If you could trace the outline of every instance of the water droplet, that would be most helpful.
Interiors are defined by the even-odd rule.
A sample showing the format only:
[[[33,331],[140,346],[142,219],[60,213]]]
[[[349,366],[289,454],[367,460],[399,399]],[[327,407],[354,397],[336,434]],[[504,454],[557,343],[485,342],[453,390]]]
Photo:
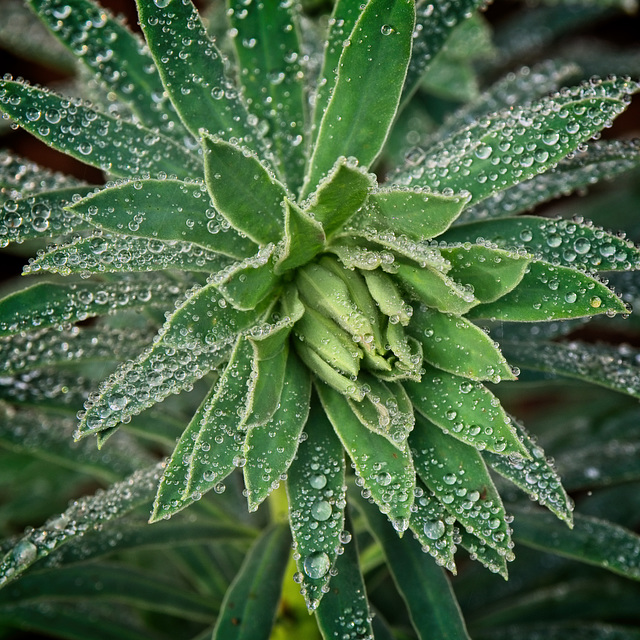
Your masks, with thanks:
[[[328,502],[324,501],[318,501],[312,505],[311,510],[311,514],[314,519],[320,521],[325,521],[331,516],[332,510],[331,506]]]
[[[326,486],[327,480],[325,474],[314,474],[310,476],[309,481],[310,485],[315,489],[322,489]]]
[[[308,577],[315,579],[322,578],[329,571],[330,565],[330,560],[328,556],[325,552],[320,551],[320,552],[313,553],[306,557],[303,563],[304,570]]]
[[[436,540],[440,539],[444,535],[445,531],[445,525],[440,519],[435,521],[426,521],[424,525],[424,533],[429,539]]]
[[[389,35],[394,32],[394,28],[390,25],[386,24],[381,27],[381,31],[382,35]]]

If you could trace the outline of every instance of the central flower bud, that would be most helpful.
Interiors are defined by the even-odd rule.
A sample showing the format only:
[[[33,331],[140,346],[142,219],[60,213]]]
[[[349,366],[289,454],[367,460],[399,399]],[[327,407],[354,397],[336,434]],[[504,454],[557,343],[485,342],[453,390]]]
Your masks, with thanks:
[[[411,403],[399,381],[405,379],[420,380],[423,346],[404,329],[409,323],[413,310],[402,298],[399,290],[390,275],[378,269],[370,271],[345,268],[334,256],[324,255],[316,262],[299,268],[294,284],[305,311],[294,327],[294,346],[300,357],[316,376],[347,397],[354,411],[377,431],[396,443],[405,440],[414,423]]]

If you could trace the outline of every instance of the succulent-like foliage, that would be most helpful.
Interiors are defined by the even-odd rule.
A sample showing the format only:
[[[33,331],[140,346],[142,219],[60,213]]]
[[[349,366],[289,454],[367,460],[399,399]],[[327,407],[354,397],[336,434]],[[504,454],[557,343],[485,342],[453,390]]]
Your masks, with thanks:
[[[63,427],[57,412],[84,399],[74,437],[96,436],[103,451],[122,451],[109,466],[79,441],[77,459],[106,478],[134,475],[7,547],[0,571],[6,587],[32,564],[59,549],[89,527],[118,518],[155,495],[150,522],[162,521],[197,502],[241,472],[249,512],[270,498],[275,522],[256,541],[222,603],[213,638],[267,638],[293,540],[296,580],[325,637],[373,638],[372,622],[347,503],[352,502],[383,550],[420,637],[467,637],[441,566],[455,573],[458,545],[492,571],[507,576],[507,562],[513,559],[512,524],[494,480],[495,471],[544,506],[565,524],[516,513],[514,527],[536,546],[546,527],[555,528],[561,551],[615,530],[610,526],[589,532],[581,519],[573,536],[572,502],[544,451],[494,396],[494,383],[517,380],[521,369],[560,371],[638,396],[640,385],[620,381],[620,366],[607,373],[587,346],[563,347],[528,339],[515,323],[544,323],[629,313],[629,305],[599,274],[639,268],[640,251],[629,241],[586,222],[518,215],[547,200],[640,165],[640,151],[634,142],[589,142],[623,112],[640,85],[626,75],[559,86],[576,67],[544,63],[534,81],[512,74],[453,114],[418,147],[400,144],[392,132],[420,83],[436,93],[453,61],[450,36],[465,24],[478,2],[433,3],[337,0],[322,41],[296,2],[227,1],[228,38],[218,43],[190,0],[137,0],[142,37],[89,0],[28,0],[43,23],[93,78],[93,103],[8,78],[0,82],[0,108],[11,121],[54,148],[106,173],[107,184],[89,185],[39,169],[7,153],[0,164],[4,211],[0,231],[3,244],[53,239],[24,269],[37,281],[0,299],[3,398],[7,434],[17,434],[25,423]],[[200,403],[161,467],[144,447],[112,436],[121,424],[164,447],[176,434],[158,408],[195,389]],[[637,537],[622,529],[614,531],[628,548],[614,559],[596,548],[590,560],[637,578]],[[52,372],[101,360],[121,362],[101,382]],[[211,613],[204,602],[187,596],[173,606],[203,620]],[[441,620],[425,609],[415,585],[432,580],[431,606],[446,612]],[[147,599],[170,600],[161,587],[144,584]],[[179,533],[159,522],[157,537],[178,540]],[[116,591],[118,579],[105,570],[101,580]],[[289,527],[277,521],[286,501]],[[49,435],[54,453],[63,446]]]

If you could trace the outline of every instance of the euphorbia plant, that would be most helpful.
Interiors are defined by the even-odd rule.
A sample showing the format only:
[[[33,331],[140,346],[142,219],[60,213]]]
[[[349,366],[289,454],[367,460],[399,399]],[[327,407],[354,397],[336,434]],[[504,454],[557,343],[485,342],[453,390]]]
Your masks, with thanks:
[[[165,520],[223,486],[234,471],[241,475],[250,512],[270,498],[274,524],[261,534],[224,600],[213,637],[268,637],[292,540],[299,586],[325,637],[372,637],[372,623],[347,504],[351,500],[384,550],[420,637],[465,637],[466,632],[444,575],[423,552],[455,574],[456,546],[504,577],[513,557],[510,521],[489,470],[510,480],[571,527],[572,505],[553,466],[522,425],[509,416],[487,384],[518,379],[514,365],[540,367],[517,339],[507,339],[512,364],[488,330],[521,322],[543,322],[628,313],[628,307],[596,272],[636,269],[640,254],[629,241],[587,223],[514,215],[584,183],[586,174],[607,178],[638,162],[634,143],[587,143],[624,110],[639,84],[627,77],[592,80],[549,93],[563,75],[552,63],[540,69],[542,89],[519,97],[520,77],[512,76],[455,114],[419,148],[406,148],[405,162],[393,170],[380,162],[390,132],[451,33],[478,3],[423,3],[338,0],[329,21],[321,59],[313,52],[315,31],[304,22],[308,43],[302,41],[296,2],[228,2],[232,63],[218,47],[190,0],[138,0],[139,22],[146,42],[89,0],[28,0],[31,7],[105,91],[104,102],[87,103],[7,78],[0,83],[0,107],[12,121],[49,145],[105,172],[108,183],[94,186],[37,170],[6,154],[3,236],[7,243],[45,237],[57,239],[28,263],[24,273],[64,275],[25,286],[0,300],[0,327],[13,376],[63,362],[86,362],[118,351],[123,363],[86,397],[75,438],[94,435],[105,452],[116,429],[174,394],[191,391],[200,378],[209,386],[167,461],[70,510],[9,548],[2,565],[5,583],[88,528],[123,514],[156,491],[150,522]],[[437,585],[430,604],[444,616],[425,613],[426,592],[414,593],[424,576]],[[149,322],[128,336],[131,309],[144,313]],[[6,407],[7,418],[20,420],[23,409]],[[283,504],[288,504],[288,527],[282,523]],[[105,316],[103,321],[75,326],[80,321]],[[153,435],[153,417],[143,427]],[[413,562],[418,573],[402,573]]]

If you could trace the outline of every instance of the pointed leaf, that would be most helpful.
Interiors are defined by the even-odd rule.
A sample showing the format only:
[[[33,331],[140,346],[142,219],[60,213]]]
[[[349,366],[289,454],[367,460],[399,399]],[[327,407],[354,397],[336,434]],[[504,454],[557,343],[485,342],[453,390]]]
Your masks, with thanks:
[[[346,523],[346,529],[341,535],[343,543],[348,536],[349,540],[343,548],[344,552],[338,556],[335,565],[336,574],[331,581],[331,587],[325,595],[316,611],[318,626],[325,639],[329,640],[333,638],[348,637],[352,634],[354,629],[359,636],[373,638],[370,609],[366,593],[364,581],[358,561],[358,551],[356,539],[351,535],[352,523],[347,512]]]
[[[453,374],[475,380],[488,380],[496,382],[502,379],[513,380],[515,377],[496,343],[482,330],[464,318],[454,315],[442,313],[434,309],[418,307],[414,310],[408,331],[420,341],[424,360],[433,366]]]
[[[616,140],[590,143],[585,150],[578,150],[569,157],[559,162],[556,167],[500,192],[465,210],[460,220],[468,221],[509,216],[528,211],[545,202],[583,190],[600,181],[613,179],[640,166],[640,149],[636,140]]]
[[[488,545],[481,539],[463,530],[460,545],[468,551],[472,560],[477,561],[492,572],[501,575],[506,581],[508,578],[507,561],[503,555]]]
[[[310,415],[307,432],[308,438],[298,446],[297,455],[288,472],[286,485],[289,504],[289,519],[294,543],[295,559],[299,574],[301,589],[310,610],[317,607],[331,578],[330,570],[335,564],[341,545],[341,533],[344,529],[345,486],[345,465],[342,447],[326,417],[319,406],[315,405]]]
[[[234,33],[235,53],[241,68],[248,72],[240,74],[239,80],[243,86],[242,94],[253,114],[268,125],[267,136],[273,144],[272,149],[281,167],[285,181],[293,192],[297,192],[302,183],[305,161],[304,146],[305,121],[303,87],[303,70],[293,3],[252,3],[248,5],[241,0],[230,0],[228,14]]]
[[[452,223],[460,214],[469,199],[468,195],[445,196],[423,188],[405,189],[391,187],[377,189],[370,194],[366,204],[351,220],[349,226],[358,229],[373,228],[380,232],[390,231],[399,235],[404,235],[418,242],[438,236],[447,230]]]
[[[89,566],[84,565],[57,567],[33,571],[22,577],[18,583],[10,584],[0,592],[0,607],[5,607],[13,602],[25,603],[52,600],[78,603],[95,600],[111,603],[122,603],[142,610],[162,612],[189,620],[208,622],[216,615],[218,609],[206,597],[179,587],[173,582],[156,575],[131,567],[93,563]]]
[[[640,251],[630,241],[587,223],[580,223],[575,221],[543,218],[530,216],[519,216],[515,218],[504,218],[460,225],[449,231],[443,239],[447,242],[477,242],[478,238],[482,238],[508,250],[524,249],[538,258],[552,264],[583,269],[587,271],[607,271],[626,270],[640,267]]]
[[[383,314],[389,317],[391,323],[395,324],[399,323],[403,326],[409,324],[411,316],[411,307],[402,299],[402,295],[392,278],[379,269],[368,271],[363,271],[362,275],[366,281],[367,287],[371,296]]]
[[[152,58],[139,35],[135,34],[102,7],[87,0],[28,0],[28,3],[52,34],[76,56],[76,61],[80,62],[134,112],[145,126],[158,129],[181,139],[187,134],[164,93],[164,89]]]
[[[408,380],[404,385],[416,409],[428,419],[439,427],[447,434],[479,450],[488,450],[503,455],[518,454],[528,458],[529,454],[518,438],[511,420],[493,394],[479,382],[473,382],[430,366],[425,363],[425,370],[420,384]]]
[[[205,178],[212,201],[219,212],[240,232],[260,244],[277,243],[284,234],[284,201],[288,194],[286,189],[260,161],[256,155],[245,150],[241,147],[205,133],[202,138],[205,154]]]
[[[423,354],[421,343],[410,336],[406,335],[404,328],[398,323],[394,324],[390,321],[387,326],[386,337],[390,350],[397,359],[394,363],[395,372],[398,374],[405,374],[407,379],[420,379]]]
[[[249,429],[244,446],[244,456],[246,460],[243,471],[250,512],[254,511],[258,506],[274,489],[285,474],[291,475],[289,468],[298,449],[299,439],[308,417],[311,385],[308,371],[295,355],[293,351],[289,350],[283,388],[278,408],[267,423]]]
[[[372,375],[362,373],[359,377],[359,381],[365,385],[368,390],[365,394],[365,398],[361,401],[348,400],[349,405],[362,424],[371,431],[382,436],[400,451],[404,451],[407,438],[415,423],[412,404],[402,386],[396,382],[383,382]]]
[[[604,345],[593,345],[577,341],[565,343],[538,341],[528,342],[505,342],[503,349],[509,359],[520,368],[547,372],[584,381],[611,389],[640,399],[640,369],[634,356],[638,353],[634,350],[627,352],[622,348],[611,347]]]
[[[230,259],[219,254],[188,242],[158,240],[97,232],[87,237],[76,238],[67,244],[58,245],[44,252],[37,259],[30,259],[29,264],[23,268],[23,275],[34,274],[43,271],[60,274],[65,276],[75,273],[86,275],[92,273],[145,272],[169,269],[216,272],[230,265]]]
[[[395,177],[393,181],[405,186],[427,186],[440,191],[449,188],[456,192],[465,189],[470,192],[474,203],[536,175],[551,167],[606,126],[607,122],[622,112],[627,106],[625,98],[638,90],[638,85],[630,80],[614,78],[578,86],[561,94],[555,94],[521,107],[513,107],[476,122],[458,131],[430,149],[420,166]],[[586,109],[591,110],[588,119],[582,115]]]
[[[103,189],[73,204],[68,210],[83,217],[95,225],[115,233],[123,233],[156,240],[190,242],[236,259],[249,258],[256,250],[255,245],[247,238],[241,236],[233,229],[228,227],[228,222],[213,208],[203,183],[167,179],[163,180],[139,180],[117,184]]]
[[[395,583],[409,611],[413,626],[420,640],[436,637],[451,640],[469,640],[463,617],[449,581],[441,568],[436,565],[420,548],[420,544],[409,536],[399,539],[396,532],[389,526],[375,508],[355,493],[354,501],[358,509],[365,519],[367,526],[382,548]]]
[[[526,322],[546,321],[591,316],[603,313],[612,314],[629,312],[627,308],[620,298],[597,279],[572,268],[554,265],[535,260],[529,263],[528,270],[516,288],[494,302],[476,306],[468,312],[470,318],[487,318],[511,321]]]
[[[397,264],[396,277],[405,288],[427,306],[435,308],[445,313],[463,314],[478,303],[472,291],[458,284],[451,278],[443,272],[428,265],[424,268],[417,268],[408,264]]]
[[[410,527],[415,537],[422,546],[422,551],[430,554],[439,566],[443,566],[455,574],[456,570],[454,555],[456,548],[453,537],[457,535],[458,530],[453,524],[456,518],[447,512],[443,505],[431,491],[418,480],[417,485],[418,492],[414,504],[414,509],[410,521]]]
[[[93,190],[93,187],[79,185],[50,191],[45,191],[15,200],[7,200],[4,204],[4,214],[0,220],[0,245],[5,246],[11,242],[21,243],[25,240],[35,238],[48,237],[76,232],[89,228],[88,224],[78,216],[64,209],[76,198],[84,196]]]
[[[0,81],[0,103],[3,111],[28,132],[48,145],[81,161],[120,177],[132,177],[163,172],[185,178],[202,175],[202,165],[196,154],[156,131],[131,122],[102,113],[87,106],[80,101],[62,98],[47,90],[12,81]],[[71,135],[69,130],[78,131],[76,135]]]
[[[503,504],[479,452],[474,448],[444,433],[441,429],[424,419],[419,419],[410,437],[410,443],[417,474],[443,505],[464,527],[468,531],[482,540],[507,558],[514,557],[510,545],[509,529]]]
[[[313,101],[313,121],[312,125],[313,141],[317,138],[318,130],[332,95],[334,91],[338,75],[340,58],[344,49],[344,43],[349,39],[354,27],[364,8],[362,4],[355,3],[351,0],[336,0],[328,25],[322,60],[322,64]]]
[[[522,281],[529,263],[529,258],[520,254],[479,244],[473,245],[466,244],[459,246],[442,248],[441,253],[451,264],[451,268],[447,275],[455,280],[472,286],[475,298],[481,302],[492,302],[513,290]]]
[[[244,331],[257,324],[264,315],[269,303],[264,303],[252,311],[239,310],[230,305],[217,289],[218,285],[212,283],[201,288],[183,302],[169,318],[163,327],[162,336],[165,345],[171,345],[180,349],[196,347],[201,349],[219,347],[229,342],[240,332]]]
[[[306,203],[306,208],[322,225],[327,237],[340,229],[355,213],[365,202],[369,190],[375,183],[374,177],[363,169],[359,168],[356,160],[339,157],[324,180],[320,182],[317,189]],[[347,0],[343,0],[335,6],[348,4]]]
[[[253,256],[233,265],[214,275],[213,280],[217,288],[236,310],[251,311],[273,292],[278,283],[278,277],[274,272],[272,261],[274,246],[270,244],[262,248]]]
[[[199,138],[201,129],[228,139],[234,137],[249,143],[257,141],[258,135],[237,90],[225,74],[225,59],[208,35],[196,9],[190,0],[183,2],[157,3],[137,0],[139,22],[163,83],[164,87],[184,124],[195,137]]]
[[[285,202],[285,223],[284,244],[275,266],[276,273],[281,273],[303,265],[310,261],[323,249],[326,238],[321,224],[302,210],[287,198]]]
[[[392,445],[389,441],[365,428],[349,406],[346,398],[325,386],[317,385],[317,389],[325,411],[343,445],[353,462],[357,476],[361,479],[362,485],[383,513],[387,514],[397,531],[402,532],[408,527],[412,504],[414,499],[415,473],[410,453],[407,446],[402,451]]]
[[[564,523],[558,522],[552,514],[536,512],[529,510],[513,509],[515,515],[513,525],[515,538],[517,542],[542,550],[590,564],[596,565],[634,580],[640,580],[640,536],[629,530],[612,523],[592,517],[574,514],[574,527],[571,531]]]
[[[268,640],[276,615],[282,587],[282,582],[289,555],[290,537],[286,527],[282,524],[276,524],[265,531],[255,543],[226,594],[220,615],[217,620],[212,636],[213,640]]]
[[[378,0],[371,0],[361,13],[348,40],[350,45],[344,47],[340,57],[335,85],[319,128],[303,189],[303,196],[311,193],[330,170],[338,156],[355,156],[363,167],[369,167],[380,153],[396,113],[410,55],[415,19],[414,0],[400,0],[391,4]]]
[[[334,368],[349,376],[357,376],[360,366],[360,361],[363,355],[359,348],[349,335],[332,320],[311,308],[306,308],[303,315],[297,322],[294,328],[294,332],[300,340],[304,341],[305,345],[312,349],[323,359]]]
[[[123,280],[106,283],[90,282],[73,284],[39,283],[13,293],[0,300],[0,335],[6,335],[43,328],[59,326],[84,320],[88,318],[109,313],[116,310],[171,304],[176,299],[178,292],[172,288],[164,278],[151,278],[146,275],[138,278],[130,276]]]
[[[284,325],[264,338],[257,336],[249,339],[254,351],[253,362],[253,371],[254,381],[245,419],[242,426],[248,428],[263,425],[271,419],[279,405],[284,385],[289,349],[288,337],[291,331],[291,326]]]
[[[161,473],[161,465],[155,465],[149,468],[137,471],[128,478],[93,496],[86,496],[76,501],[63,513],[51,519],[38,529],[31,529],[17,540],[0,562],[0,585],[16,578],[39,559],[48,555],[61,546],[90,531],[98,529],[106,522],[123,516],[138,506],[151,500]]]
[[[487,451],[483,451],[483,457],[493,470],[512,482],[540,504],[546,507],[571,527],[573,520],[573,503],[562,485],[562,481],[551,460],[546,459],[544,452],[532,439],[522,426],[516,421],[512,422],[524,446],[530,454],[530,459],[519,458],[517,459],[500,455]]]
[[[151,348],[146,350],[134,361],[127,361],[101,384],[100,394],[90,401],[85,402],[86,413],[82,417],[76,433],[76,438],[112,429],[124,421],[163,400],[170,395],[192,387],[194,382],[219,366],[228,356],[228,351],[220,346],[209,349],[191,346],[180,349],[169,345],[161,338]]]

